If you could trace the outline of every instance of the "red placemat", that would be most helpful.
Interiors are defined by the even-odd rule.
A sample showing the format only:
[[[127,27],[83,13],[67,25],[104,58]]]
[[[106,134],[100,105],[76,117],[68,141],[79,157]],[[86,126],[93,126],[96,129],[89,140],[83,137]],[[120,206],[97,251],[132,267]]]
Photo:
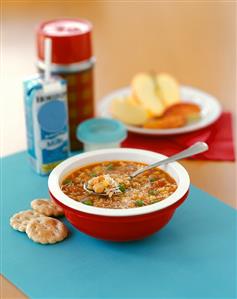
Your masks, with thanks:
[[[194,132],[183,134],[171,136],[162,136],[146,135],[131,133],[129,131],[128,138],[123,142],[122,146],[126,147],[144,149],[150,150],[161,153],[168,156],[172,155],[184,149],[194,143],[198,141],[206,142],[209,146],[209,150],[206,152],[192,157],[192,159],[209,160],[231,161],[235,161],[233,134],[232,118],[231,113],[225,111],[215,123],[208,127]]]

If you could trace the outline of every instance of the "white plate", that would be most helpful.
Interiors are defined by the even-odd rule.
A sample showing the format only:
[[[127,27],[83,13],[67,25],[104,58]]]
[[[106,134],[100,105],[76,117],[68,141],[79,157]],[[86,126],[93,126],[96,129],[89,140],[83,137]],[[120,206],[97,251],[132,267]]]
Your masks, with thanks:
[[[202,91],[192,87],[186,86],[181,86],[181,96],[182,102],[189,102],[198,104],[201,108],[201,119],[194,123],[187,125],[183,127],[171,129],[147,129],[136,126],[129,125],[125,124],[128,130],[129,131],[138,133],[142,134],[165,135],[171,135],[185,133],[195,131],[208,126],[216,121],[220,115],[222,110],[218,100],[214,97]],[[110,112],[110,106],[112,101],[116,98],[122,98],[131,94],[131,90],[130,87],[126,87],[114,91],[101,99],[100,103],[99,101],[98,112],[99,116],[113,118]]]

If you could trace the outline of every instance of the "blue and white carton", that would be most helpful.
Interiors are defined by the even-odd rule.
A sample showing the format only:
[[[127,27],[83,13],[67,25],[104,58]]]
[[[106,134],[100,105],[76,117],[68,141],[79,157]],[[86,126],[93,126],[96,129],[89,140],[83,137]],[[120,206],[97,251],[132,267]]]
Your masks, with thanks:
[[[55,77],[51,77],[50,81],[46,83],[40,75],[36,75],[24,81],[24,96],[26,121],[27,137],[28,151],[30,162],[33,168],[38,174],[45,175],[49,174],[55,166],[68,157],[70,149],[69,140],[68,110],[67,105],[67,86],[66,81],[61,78]]]

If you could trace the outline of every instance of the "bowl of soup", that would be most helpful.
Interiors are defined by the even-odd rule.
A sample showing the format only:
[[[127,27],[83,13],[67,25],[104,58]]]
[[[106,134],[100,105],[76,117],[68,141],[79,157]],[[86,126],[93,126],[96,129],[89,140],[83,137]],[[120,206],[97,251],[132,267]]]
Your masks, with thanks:
[[[100,239],[112,241],[129,241],[142,239],[158,231],[168,223],[174,214],[176,208],[180,206],[188,196],[190,184],[189,175],[182,165],[176,162],[149,170],[131,179],[130,174],[145,166],[166,158],[164,155],[150,151],[137,149],[120,148],[118,149],[107,149],[94,151],[77,155],[70,158],[59,164],[51,173],[49,177],[48,184],[49,192],[52,199],[64,209],[65,216],[70,223],[79,230],[89,235]],[[94,187],[103,192],[107,186],[105,182],[98,179],[103,176],[111,178],[117,185],[119,189],[118,193],[103,196],[99,194],[90,194],[83,188],[84,184],[91,180],[96,182],[97,186]]]

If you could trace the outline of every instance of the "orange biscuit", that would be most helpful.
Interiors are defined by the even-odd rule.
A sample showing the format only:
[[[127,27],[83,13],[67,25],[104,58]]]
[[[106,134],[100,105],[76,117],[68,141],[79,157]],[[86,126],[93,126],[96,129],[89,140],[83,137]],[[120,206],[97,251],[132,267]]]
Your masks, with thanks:
[[[191,103],[179,103],[171,106],[165,111],[164,116],[181,116],[185,117],[187,121],[191,121],[196,120],[200,118],[200,114],[201,110],[199,106],[197,104]]]
[[[169,116],[164,116],[160,118],[154,118],[149,120],[145,123],[143,127],[145,128],[156,129],[163,129],[176,128],[184,126],[186,123],[186,118],[181,115],[171,115]]]

